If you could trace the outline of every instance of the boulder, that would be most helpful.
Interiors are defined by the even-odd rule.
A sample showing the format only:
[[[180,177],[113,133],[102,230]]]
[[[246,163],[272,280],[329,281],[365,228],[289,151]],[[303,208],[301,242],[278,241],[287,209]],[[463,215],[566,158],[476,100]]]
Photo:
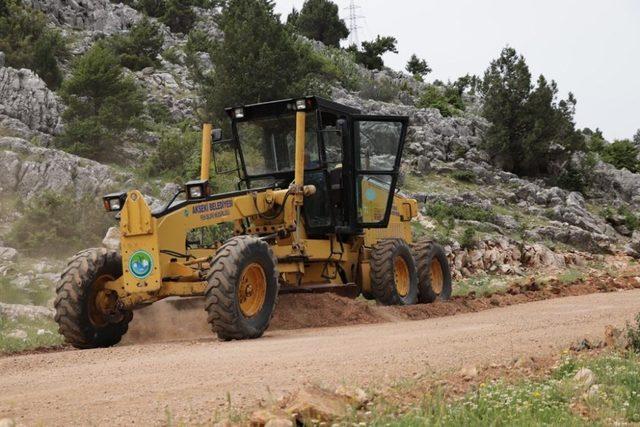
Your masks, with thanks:
[[[292,397],[284,409],[285,412],[296,417],[297,420],[304,425],[309,425],[320,422],[328,422],[346,417],[353,408],[351,399],[322,389],[318,387],[309,387],[296,392]]]
[[[64,108],[57,95],[48,89],[46,85],[33,71],[25,69],[16,69],[4,66],[0,71],[0,117],[5,128],[21,137],[25,131],[23,127],[6,118],[15,120],[25,125],[27,129],[51,135],[56,134],[61,128],[61,114]]]
[[[0,247],[0,262],[12,262],[17,260],[18,254],[17,250],[14,249],[9,247]]]
[[[595,374],[591,370],[587,368],[582,368],[574,375],[573,380],[574,384],[579,388],[588,389],[595,384],[596,380]]]
[[[118,251],[120,250],[120,231],[119,227],[110,227],[102,241],[102,245],[106,248],[111,250]]]

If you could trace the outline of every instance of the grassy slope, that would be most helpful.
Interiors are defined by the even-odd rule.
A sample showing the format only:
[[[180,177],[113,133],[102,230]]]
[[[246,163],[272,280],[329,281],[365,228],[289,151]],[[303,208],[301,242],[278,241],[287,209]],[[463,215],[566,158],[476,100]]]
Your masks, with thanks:
[[[567,357],[546,377],[539,379],[525,379],[512,384],[501,379],[479,384],[471,391],[459,398],[446,398],[438,392],[422,396],[421,402],[414,402],[399,413],[398,407],[378,398],[366,418],[367,425],[402,426],[434,425],[441,426],[479,425],[508,426],[555,425],[593,425],[640,422],[640,357],[634,353],[624,354],[607,354],[585,359]],[[576,384],[573,378],[577,371],[584,367],[593,371],[598,386],[589,390]]]

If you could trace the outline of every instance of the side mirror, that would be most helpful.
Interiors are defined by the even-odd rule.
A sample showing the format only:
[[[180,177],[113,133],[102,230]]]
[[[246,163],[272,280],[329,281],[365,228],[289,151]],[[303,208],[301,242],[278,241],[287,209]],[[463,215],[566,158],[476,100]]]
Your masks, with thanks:
[[[347,128],[347,123],[346,119],[341,118],[336,121],[336,126],[338,130],[338,131],[341,135],[346,132]]]
[[[212,141],[214,142],[218,142],[222,140],[222,129],[218,128],[212,130]]]

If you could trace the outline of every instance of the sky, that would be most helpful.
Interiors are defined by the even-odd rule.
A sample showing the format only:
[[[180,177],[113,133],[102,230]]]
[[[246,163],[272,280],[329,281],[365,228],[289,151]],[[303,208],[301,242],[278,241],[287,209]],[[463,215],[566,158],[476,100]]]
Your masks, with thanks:
[[[427,60],[433,71],[426,80],[453,80],[468,73],[482,75],[492,59],[497,57],[503,47],[510,45],[525,57],[534,79],[540,74],[557,82],[562,98],[571,90],[578,100],[575,117],[578,127],[600,128],[608,140],[631,138],[640,127],[640,0],[353,0],[358,7],[358,37],[360,41],[372,39],[378,34],[395,36],[398,41],[398,54],[385,54],[384,59],[386,65],[396,70],[403,70],[409,57],[414,53]],[[276,10],[285,19],[292,7],[300,8],[304,0],[276,0]],[[341,17],[347,22],[349,0],[334,0],[340,7]]]

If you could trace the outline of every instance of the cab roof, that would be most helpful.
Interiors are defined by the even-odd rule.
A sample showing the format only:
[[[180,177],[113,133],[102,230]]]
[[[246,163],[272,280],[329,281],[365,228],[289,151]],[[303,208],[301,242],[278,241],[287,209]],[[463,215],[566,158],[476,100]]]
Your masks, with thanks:
[[[323,98],[315,96],[305,96],[307,97],[285,99],[226,108],[225,111],[230,118],[234,119],[236,110],[243,108],[244,118],[257,117],[275,115],[296,111],[296,102],[303,99],[306,101],[307,106],[306,111],[311,111],[319,109],[330,111],[340,114],[351,115],[361,114],[360,110]]]

